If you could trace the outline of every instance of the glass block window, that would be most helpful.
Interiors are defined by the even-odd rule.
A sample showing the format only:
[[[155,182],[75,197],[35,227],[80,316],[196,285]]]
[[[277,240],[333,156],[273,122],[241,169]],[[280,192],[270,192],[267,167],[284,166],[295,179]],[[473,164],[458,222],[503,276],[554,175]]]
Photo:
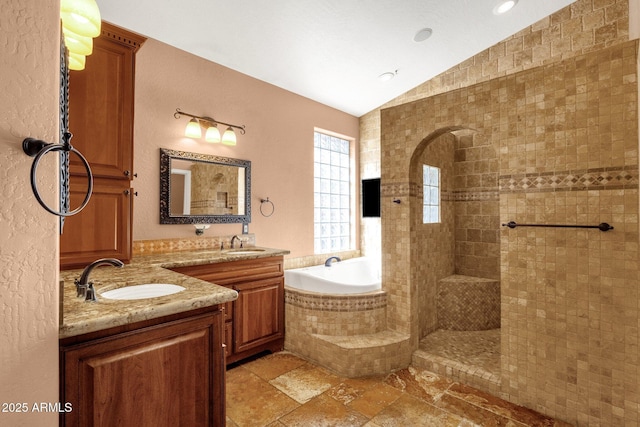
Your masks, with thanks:
[[[440,170],[439,168],[427,165],[423,165],[423,223],[440,223]]]
[[[351,196],[350,141],[341,138],[315,131],[314,136],[314,253],[319,254],[349,250],[351,249]]]

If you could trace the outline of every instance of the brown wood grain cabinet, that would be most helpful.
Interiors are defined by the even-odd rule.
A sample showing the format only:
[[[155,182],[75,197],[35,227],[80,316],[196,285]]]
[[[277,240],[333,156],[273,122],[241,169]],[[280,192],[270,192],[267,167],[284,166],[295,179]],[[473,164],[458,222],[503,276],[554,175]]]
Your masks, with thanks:
[[[61,346],[61,401],[70,403],[72,410],[61,415],[61,424],[67,427],[104,426],[152,426],[156,427],[171,426],[225,426],[225,366],[223,350],[223,312],[219,309],[209,312],[88,340],[84,342],[80,339],[73,343]]]
[[[61,269],[82,267],[98,257],[114,257],[126,262],[130,261],[132,249],[132,202],[133,156],[135,54],[146,38],[103,22],[101,35],[95,39],[93,53],[87,57],[85,70],[71,71],[69,79],[69,129],[73,136],[71,142],[88,160],[95,178],[94,192],[88,205],[80,214],[66,219],[61,237]],[[86,191],[84,168],[75,155],[70,155],[71,210],[78,207]],[[128,197],[115,197],[118,192]]]
[[[128,180],[114,180],[102,178],[95,178],[94,189],[90,203],[79,213],[65,219],[64,232],[60,240],[61,264],[67,267],[83,267],[97,259],[107,257],[125,260],[130,259],[131,253],[131,235],[133,204],[132,189]],[[70,199],[71,205],[80,205],[86,193],[86,181],[71,180],[70,187]]]
[[[271,257],[174,268],[174,271],[234,289],[238,292],[238,299],[225,305],[225,328],[227,363],[232,363],[267,350],[274,352],[282,350],[284,343],[284,281],[283,256]]]

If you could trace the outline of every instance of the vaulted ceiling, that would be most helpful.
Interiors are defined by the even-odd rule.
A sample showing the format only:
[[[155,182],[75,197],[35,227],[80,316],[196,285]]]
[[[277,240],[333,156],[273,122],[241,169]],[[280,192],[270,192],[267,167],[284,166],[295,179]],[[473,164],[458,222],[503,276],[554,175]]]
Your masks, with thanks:
[[[566,6],[576,0],[519,0],[513,9],[501,15],[493,13],[499,0],[179,0],[97,0],[104,20],[202,57],[245,74],[358,117],[368,112]],[[419,31],[426,28],[433,30],[431,36],[422,42],[414,40]],[[392,72],[393,79],[382,81],[378,76]]]

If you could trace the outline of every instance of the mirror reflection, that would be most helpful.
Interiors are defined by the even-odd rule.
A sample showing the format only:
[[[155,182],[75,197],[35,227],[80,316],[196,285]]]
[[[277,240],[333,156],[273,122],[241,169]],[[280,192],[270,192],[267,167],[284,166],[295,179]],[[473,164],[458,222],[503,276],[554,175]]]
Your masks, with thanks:
[[[199,223],[250,222],[250,161],[234,159],[194,153],[183,152],[165,149],[161,149],[161,223]]]

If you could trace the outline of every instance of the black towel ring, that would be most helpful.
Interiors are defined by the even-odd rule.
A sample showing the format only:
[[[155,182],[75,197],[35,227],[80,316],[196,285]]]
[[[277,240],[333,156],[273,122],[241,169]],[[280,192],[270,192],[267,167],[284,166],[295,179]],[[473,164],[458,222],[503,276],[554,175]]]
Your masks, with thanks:
[[[268,217],[269,217],[274,214],[275,208],[275,207],[272,201],[270,201],[268,197],[265,199],[261,199],[260,201],[261,203],[260,208],[260,212],[263,216]],[[267,214],[263,211],[263,204],[266,204],[264,203],[269,203],[271,206],[271,212]]]
[[[68,217],[76,214],[86,207],[90,199],[93,188],[93,177],[89,163],[86,159],[79,151],[72,147],[69,141],[72,135],[68,132],[64,134],[64,144],[54,144],[32,138],[27,138],[23,140],[23,150],[28,156],[35,157],[31,169],[31,184],[34,195],[36,199],[43,208],[50,213],[60,217]],[[77,209],[70,211],[57,211],[48,206],[43,200],[37,186],[37,169],[41,159],[48,153],[58,151],[73,152],[79,157],[87,173],[88,181],[87,191],[84,199],[82,203]]]

